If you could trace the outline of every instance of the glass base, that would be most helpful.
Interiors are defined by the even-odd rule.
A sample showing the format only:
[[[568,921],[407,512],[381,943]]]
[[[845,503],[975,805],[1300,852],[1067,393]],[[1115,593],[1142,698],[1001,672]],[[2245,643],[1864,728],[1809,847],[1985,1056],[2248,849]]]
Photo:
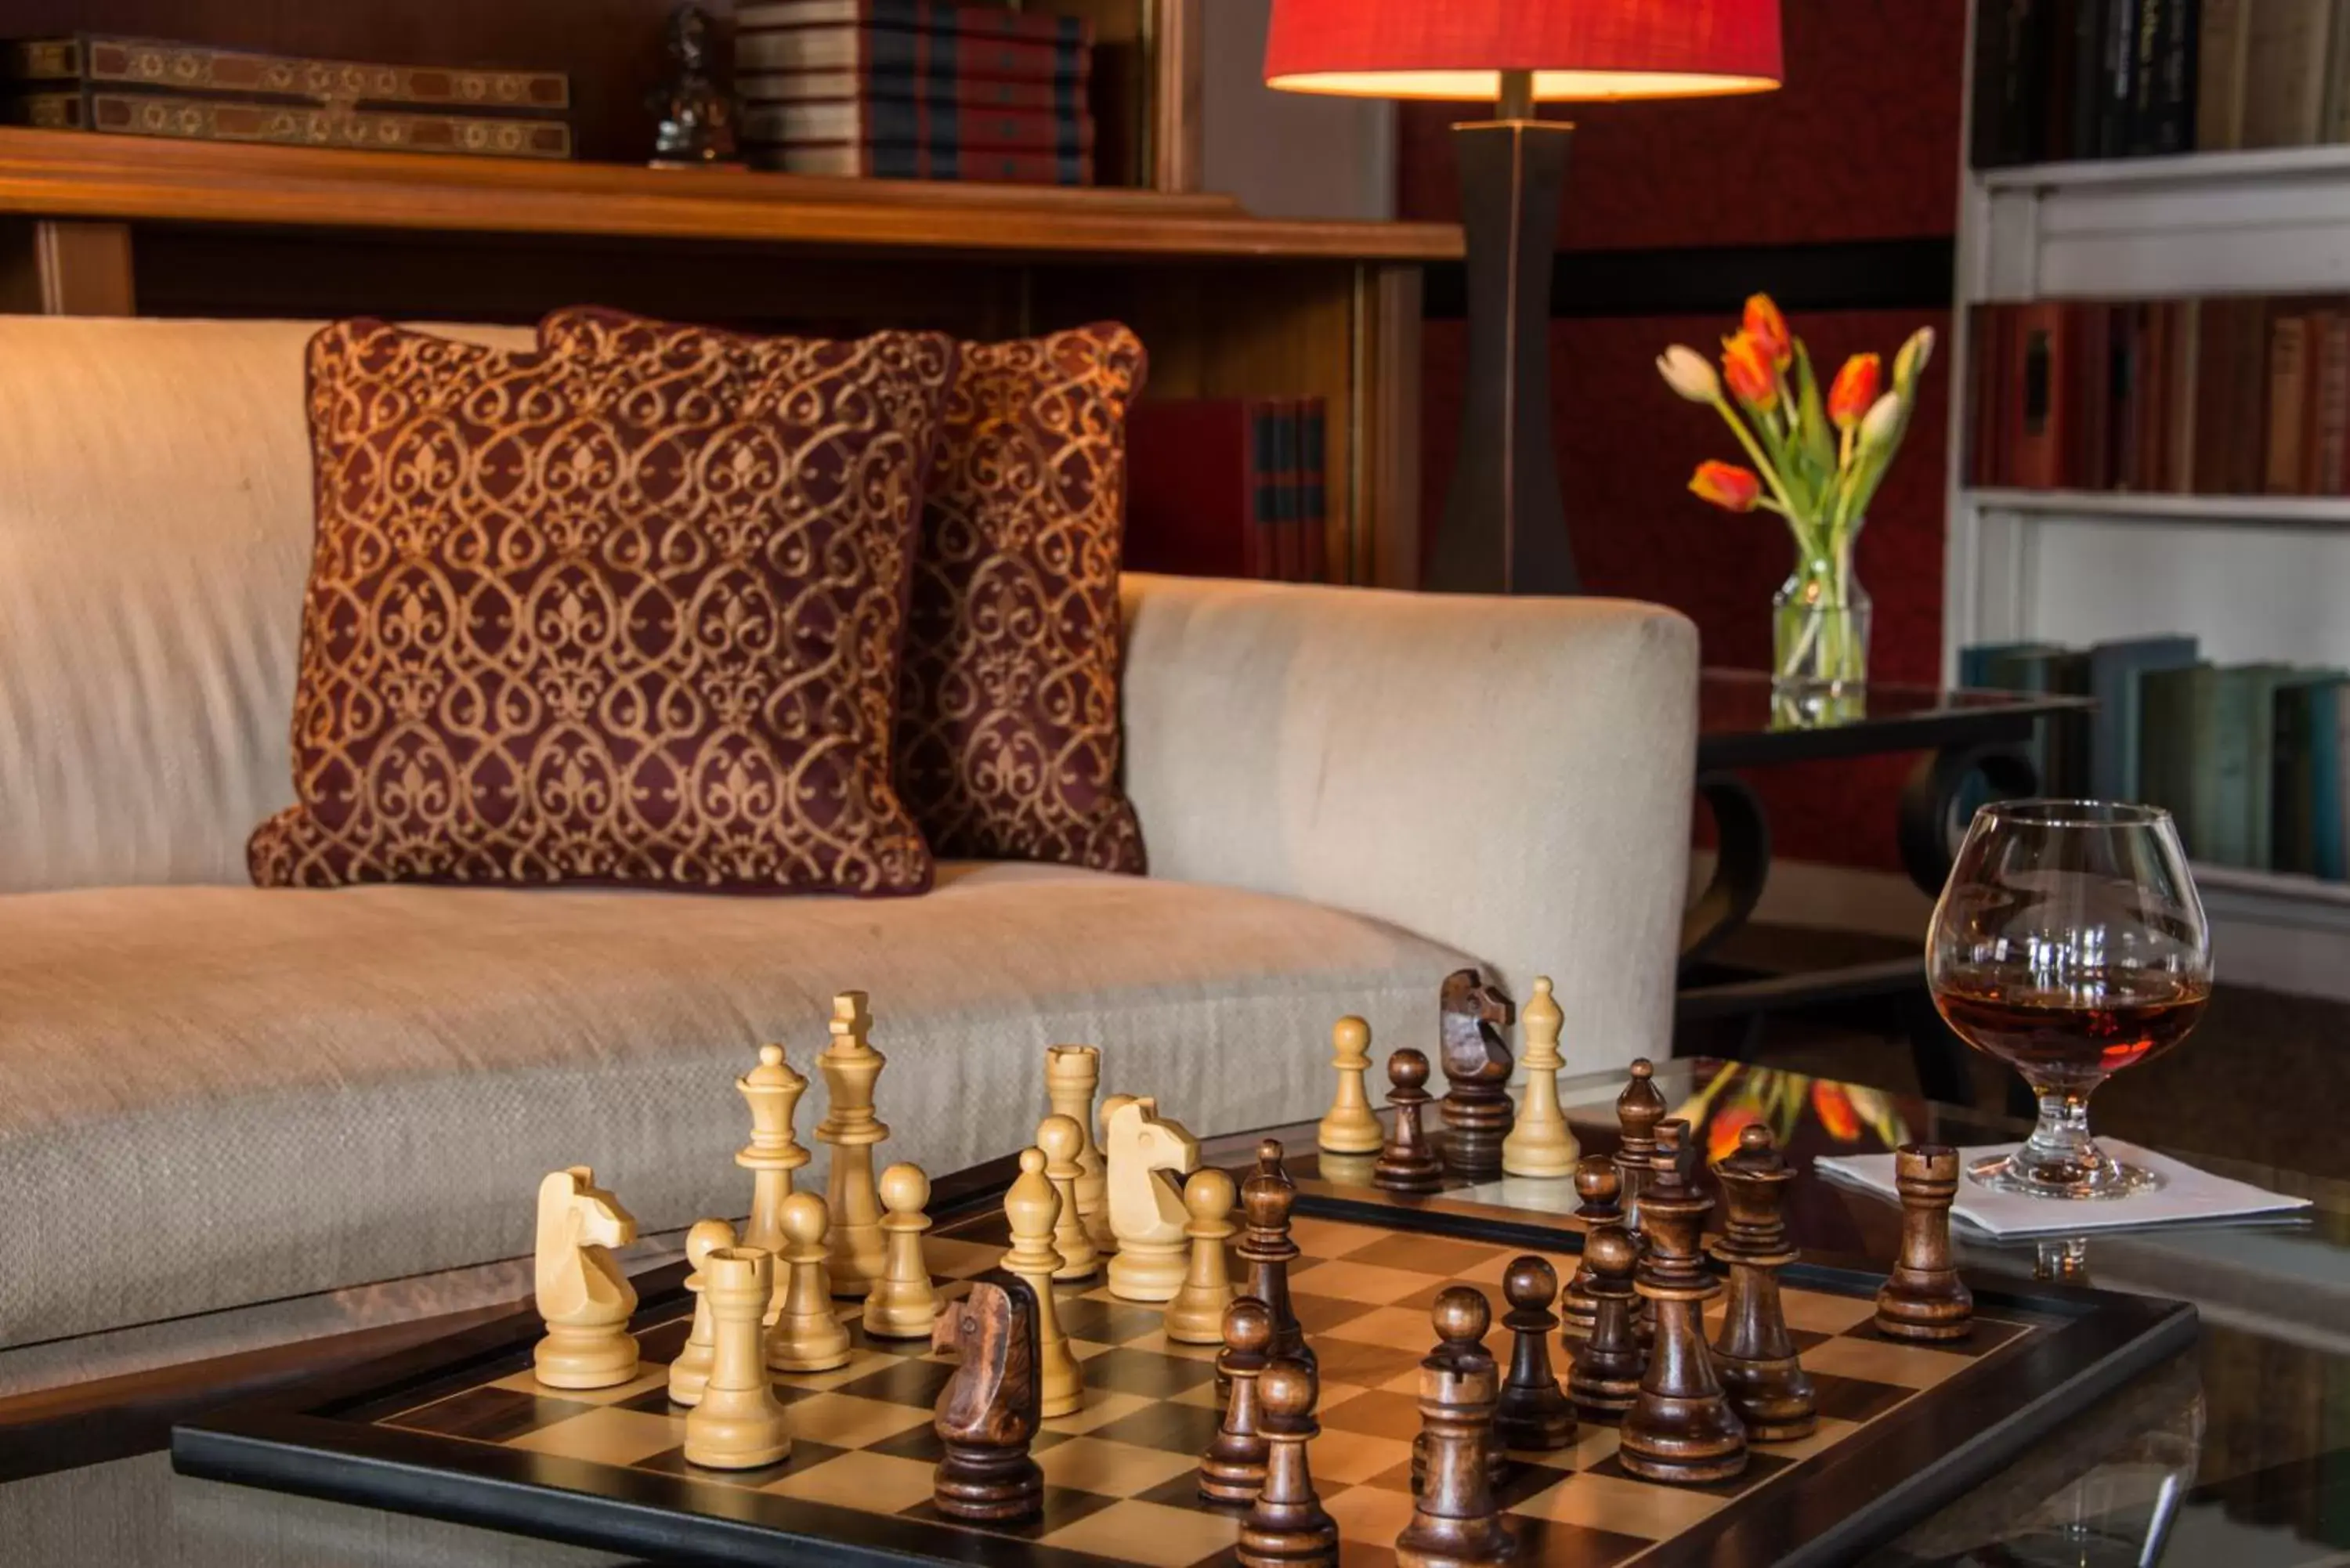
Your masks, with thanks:
[[[2106,1199],[2158,1189],[2164,1185],[2164,1177],[2154,1171],[2117,1161],[2088,1143],[2062,1158],[2034,1158],[2029,1147],[2008,1154],[1981,1158],[1968,1166],[1969,1179],[1993,1190],[2037,1198],[2061,1199]]]

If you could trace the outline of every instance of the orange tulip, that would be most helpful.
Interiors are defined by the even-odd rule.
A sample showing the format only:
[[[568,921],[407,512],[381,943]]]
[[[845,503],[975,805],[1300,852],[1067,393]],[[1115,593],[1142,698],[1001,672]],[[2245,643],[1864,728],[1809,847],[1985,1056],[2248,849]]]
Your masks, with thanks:
[[[1814,1113],[1825,1130],[1838,1142],[1853,1142],[1859,1137],[1860,1120],[1842,1085],[1822,1080],[1814,1082],[1811,1097]]]
[[[1773,301],[1766,295],[1757,293],[1745,301],[1742,323],[1742,332],[1760,345],[1773,366],[1783,370],[1792,362],[1793,338],[1784,317]]]
[[[1710,460],[1698,466],[1689,485],[1690,492],[1700,498],[1729,511],[1742,513],[1752,511],[1760,493],[1760,480],[1752,471],[1735,465]]]
[[[1756,411],[1769,411],[1777,403],[1778,390],[1777,374],[1767,348],[1756,337],[1744,331],[1723,340],[1723,369],[1725,380],[1741,403]]]
[[[1834,424],[1847,431],[1858,425],[1878,397],[1881,377],[1880,358],[1873,352],[1851,356],[1840,369],[1832,384],[1827,400],[1827,410]]]
[[[1741,1133],[1746,1126],[1761,1124],[1763,1120],[1759,1109],[1750,1105],[1736,1105],[1724,1107],[1714,1115],[1706,1125],[1708,1163],[1717,1163],[1737,1151]]]

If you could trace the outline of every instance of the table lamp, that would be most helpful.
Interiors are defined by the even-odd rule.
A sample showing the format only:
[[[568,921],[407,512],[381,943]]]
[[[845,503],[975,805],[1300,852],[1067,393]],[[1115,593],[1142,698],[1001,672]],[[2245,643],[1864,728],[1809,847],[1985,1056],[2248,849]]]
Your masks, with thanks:
[[[1264,74],[1274,89],[1407,99],[1495,100],[1494,118],[1453,126],[1465,235],[1469,352],[1460,450],[1426,576],[1428,587],[1450,591],[1570,594],[1579,587],[1564,516],[1550,427],[1548,324],[1551,275],[1570,124],[1534,119],[1537,101],[1700,96],[1768,90],[1782,80],[1779,0],[1273,0]]]

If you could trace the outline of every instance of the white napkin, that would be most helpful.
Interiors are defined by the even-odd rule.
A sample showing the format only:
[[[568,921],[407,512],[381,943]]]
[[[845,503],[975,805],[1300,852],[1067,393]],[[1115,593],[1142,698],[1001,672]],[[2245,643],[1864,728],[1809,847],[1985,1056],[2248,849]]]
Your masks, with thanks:
[[[2312,1200],[2271,1192],[2249,1184],[2212,1175],[2179,1160],[2115,1139],[2099,1138],[2100,1147],[2126,1163],[2144,1167],[2166,1178],[2161,1188],[2117,1198],[2090,1200],[2051,1199],[1993,1190],[1963,1174],[1977,1159],[2014,1150],[2019,1143],[1960,1149],[1960,1177],[1952,1211],[1955,1219],[1974,1230],[2000,1238],[2050,1233],[2072,1234],[2183,1221],[2220,1220],[2305,1209]],[[1817,1170],[1898,1201],[1893,1155],[1888,1154],[1826,1157],[1815,1160]]]

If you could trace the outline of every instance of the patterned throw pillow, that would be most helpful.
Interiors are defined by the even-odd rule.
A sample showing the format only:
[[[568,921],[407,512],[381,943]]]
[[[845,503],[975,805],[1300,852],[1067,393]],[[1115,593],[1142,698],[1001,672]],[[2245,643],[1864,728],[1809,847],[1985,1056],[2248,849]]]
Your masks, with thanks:
[[[711,891],[911,893],[929,887],[933,862],[889,778],[890,739],[916,521],[957,351],[942,334],[887,333],[854,342],[758,338],[572,311],[556,353],[513,354],[359,320],[331,325],[311,342],[307,369],[318,531],[306,601],[293,740],[297,805],[260,826],[248,848],[256,883],[311,887],[387,881],[634,885]]]
[[[1140,341],[1125,327],[1102,323],[1027,340],[962,345],[961,368],[945,411],[943,440],[926,494],[896,731],[898,789],[941,857],[1031,859],[1140,874],[1146,862],[1139,819],[1119,784],[1119,573],[1125,498],[1125,415],[1143,384],[1147,359]]]

